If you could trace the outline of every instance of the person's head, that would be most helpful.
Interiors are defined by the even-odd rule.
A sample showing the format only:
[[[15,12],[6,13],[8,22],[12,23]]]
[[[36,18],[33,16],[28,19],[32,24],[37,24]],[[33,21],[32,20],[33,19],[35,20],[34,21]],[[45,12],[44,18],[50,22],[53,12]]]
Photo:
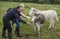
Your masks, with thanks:
[[[19,6],[17,6],[17,9],[20,13],[24,8],[24,4],[19,4]]]

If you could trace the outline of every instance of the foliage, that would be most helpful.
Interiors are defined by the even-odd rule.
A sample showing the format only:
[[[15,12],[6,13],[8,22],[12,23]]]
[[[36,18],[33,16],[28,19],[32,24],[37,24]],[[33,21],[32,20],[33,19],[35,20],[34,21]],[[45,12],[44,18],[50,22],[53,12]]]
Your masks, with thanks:
[[[24,3],[25,4],[24,14],[28,15],[28,13],[30,8],[28,6],[33,7],[39,9],[39,10],[49,10],[52,9],[52,10],[56,10],[58,15],[59,21],[58,22],[57,21],[55,23],[56,28],[51,30],[48,30],[48,26],[49,26],[49,21],[45,21],[45,23],[43,24],[43,26],[41,27],[41,36],[39,37],[33,34],[33,26],[30,26],[26,24],[21,23],[21,27],[20,27],[21,32],[23,36],[22,38],[18,38],[18,37],[16,37],[15,33],[14,33],[15,27],[17,26],[15,24],[12,26],[12,33],[14,34],[12,35],[13,36],[13,39],[60,39],[60,5],[53,5],[53,4],[36,4],[36,3]],[[2,33],[2,27],[3,27],[3,24],[2,23],[3,23],[2,18],[3,17],[5,11],[9,8],[11,7],[15,7],[18,6],[21,2],[0,2],[0,39],[3,39],[1,36]],[[23,18],[25,20],[28,22],[29,22],[27,19]],[[6,39],[4,38],[4,39]]]
[[[53,4],[60,4],[60,0],[0,0],[0,1],[4,1],[15,2],[27,2],[32,3],[30,2],[35,3],[42,3]]]

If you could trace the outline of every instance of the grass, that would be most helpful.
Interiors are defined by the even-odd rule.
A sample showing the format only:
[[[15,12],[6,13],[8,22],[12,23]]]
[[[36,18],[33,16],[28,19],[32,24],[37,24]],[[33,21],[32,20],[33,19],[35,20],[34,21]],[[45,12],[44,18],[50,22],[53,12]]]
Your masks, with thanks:
[[[60,5],[53,5],[53,4],[35,4],[35,3],[24,3],[25,4],[25,8],[24,8],[24,14],[28,15],[29,9],[31,9],[29,7],[33,7],[39,9],[39,10],[51,10],[52,9],[57,11],[58,17],[59,18],[59,21],[58,22],[55,22],[56,29],[53,30],[49,30],[47,29],[49,25],[49,21],[45,21],[45,23],[43,24],[43,26],[41,27],[41,36],[40,37],[37,37],[33,35],[33,26],[31,26],[21,23],[21,27],[20,28],[21,29],[21,33],[23,34],[23,37],[21,38],[16,37],[16,35],[14,34],[14,30],[16,26],[15,24],[12,27],[13,30],[12,33],[13,33],[12,37],[13,36],[13,39],[60,39]],[[4,25],[2,24],[3,22],[2,22],[2,17],[3,17],[4,13],[9,8],[11,7],[13,8],[14,7],[18,6],[20,4],[20,2],[0,2],[0,39],[4,39],[1,37],[1,34],[2,34],[2,26]],[[28,22],[26,18],[22,18]],[[9,39],[7,38],[7,39]],[[4,38],[5,39],[5,38]]]

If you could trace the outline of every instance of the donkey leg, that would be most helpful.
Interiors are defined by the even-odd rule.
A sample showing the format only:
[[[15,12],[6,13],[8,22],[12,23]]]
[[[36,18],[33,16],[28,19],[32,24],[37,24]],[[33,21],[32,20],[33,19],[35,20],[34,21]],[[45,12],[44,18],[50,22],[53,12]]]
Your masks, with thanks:
[[[37,33],[37,27],[35,23],[34,25],[34,35],[38,34]]]
[[[38,32],[38,36],[40,36],[40,24],[37,23],[36,25],[37,25]]]
[[[54,28],[54,19],[51,19],[50,21],[50,25],[48,29]]]
[[[38,36],[40,36],[40,26],[38,26]]]
[[[51,29],[52,25],[52,19],[50,19],[50,27],[49,25],[48,29]]]
[[[52,28],[55,28],[54,24],[54,20],[53,18],[52,24]]]
[[[36,32],[36,26],[34,26],[34,32]]]

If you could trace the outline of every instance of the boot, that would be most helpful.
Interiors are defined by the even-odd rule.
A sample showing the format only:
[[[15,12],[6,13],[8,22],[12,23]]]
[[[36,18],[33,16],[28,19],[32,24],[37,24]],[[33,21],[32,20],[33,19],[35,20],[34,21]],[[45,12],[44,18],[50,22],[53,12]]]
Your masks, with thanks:
[[[12,33],[10,32],[8,32],[8,38],[11,39],[12,39]]]
[[[16,26],[15,33],[16,35],[17,33],[17,28]]]
[[[9,38],[6,36],[6,32],[4,30],[2,33],[2,38]]]
[[[22,34],[21,36],[19,28],[16,27],[15,33],[17,36],[18,37],[22,37]]]

